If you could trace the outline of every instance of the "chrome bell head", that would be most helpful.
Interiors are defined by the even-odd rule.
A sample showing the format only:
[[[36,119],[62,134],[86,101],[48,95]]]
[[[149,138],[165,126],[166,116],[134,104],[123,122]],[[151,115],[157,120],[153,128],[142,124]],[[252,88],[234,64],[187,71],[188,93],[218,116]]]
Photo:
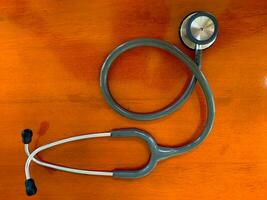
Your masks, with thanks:
[[[195,12],[189,15],[184,19],[180,28],[180,36],[184,44],[187,46],[191,49],[195,49],[197,48],[202,50],[207,48],[211,46],[215,41],[217,37],[218,31],[218,24],[216,18],[212,15],[206,12]]]

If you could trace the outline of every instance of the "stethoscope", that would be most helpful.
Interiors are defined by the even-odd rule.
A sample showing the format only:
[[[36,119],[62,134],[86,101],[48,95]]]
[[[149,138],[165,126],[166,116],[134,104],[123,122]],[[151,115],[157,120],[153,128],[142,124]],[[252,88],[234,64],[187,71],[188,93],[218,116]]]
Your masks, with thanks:
[[[100,87],[107,103],[118,113],[127,118],[137,120],[154,120],[164,117],[178,109],[188,99],[195,87],[197,80],[202,88],[206,100],[207,108],[207,113],[206,122],[201,134],[194,140],[190,143],[179,147],[166,147],[158,145],[154,139],[145,131],[138,129],[117,129],[109,132],[97,133],[93,133],[71,137],[53,142],[39,147],[30,153],[28,145],[31,141],[33,133],[30,129],[25,129],[22,133],[22,139],[25,147],[25,151],[28,157],[25,166],[25,173],[26,179],[25,183],[27,196],[34,195],[37,191],[35,183],[30,174],[30,165],[32,161],[42,166],[67,172],[89,175],[108,176],[112,176],[118,178],[139,178],[148,174],[152,171],[159,161],[178,155],[183,154],[193,149],[203,142],[211,130],[213,125],[215,114],[215,106],[212,92],[206,79],[200,69],[202,50],[208,48],[215,42],[218,32],[218,24],[216,18],[208,12],[194,12],[186,17],[183,21],[180,28],[180,36],[184,44],[191,49],[195,50],[195,62],[175,46],[165,41],[154,39],[140,39],[132,40],[120,45],[111,52],[103,64],[100,76]],[[130,49],[141,46],[148,46],[163,49],[182,61],[192,72],[193,76],[183,95],[177,101],[158,111],[147,113],[138,113],[127,110],[117,103],[110,93],[108,85],[108,73],[113,61],[119,57],[124,52]],[[141,169],[135,170],[115,170],[111,172],[107,171],[84,170],[61,166],[38,160],[35,156],[42,151],[65,143],[94,138],[100,138],[103,137],[137,137],[145,141],[150,149],[150,159],[146,166]]]

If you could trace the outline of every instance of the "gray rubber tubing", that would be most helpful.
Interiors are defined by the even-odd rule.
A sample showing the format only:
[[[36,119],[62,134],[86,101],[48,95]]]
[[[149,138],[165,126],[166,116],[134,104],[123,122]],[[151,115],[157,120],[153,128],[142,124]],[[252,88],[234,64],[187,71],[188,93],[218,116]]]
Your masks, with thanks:
[[[207,115],[205,124],[204,128],[201,133],[196,139],[189,143],[183,146],[179,147],[165,147],[159,146],[151,136],[147,133],[138,129],[130,129],[114,130],[111,134],[111,136],[116,137],[138,137],[146,141],[151,151],[149,163],[143,168],[138,170],[115,170],[113,176],[120,178],[139,178],[144,176],[148,174],[152,171],[159,161],[174,156],[183,154],[195,148],[203,142],[210,132],[213,126],[215,115],[215,107],[213,95],[208,83],[204,75],[200,70],[194,61],[191,60],[188,56],[184,54],[178,49],[174,54],[177,58],[181,59],[188,67],[192,72],[199,83],[202,89],[205,96],[207,108]],[[172,47],[169,46],[171,45],[160,40],[160,42],[165,50],[170,51],[172,50]],[[147,40],[150,42],[152,40]]]
[[[108,84],[108,76],[109,70],[113,62],[119,55],[128,50],[134,48],[142,46],[146,46],[159,48],[165,50],[179,59],[184,60],[189,59],[187,55],[182,52],[175,46],[171,44],[161,40],[153,39],[135,39],[137,40],[132,40],[125,43],[119,46],[111,52],[102,65],[102,69],[100,75],[100,87],[104,97],[107,103],[117,112],[121,115],[130,119],[142,121],[158,119],[166,116],[177,110],[180,106],[184,104],[191,94],[195,87],[196,83],[196,78],[193,76],[190,82],[181,97],[172,103],[161,110],[149,113],[139,113],[130,111],[124,108],[119,104],[115,100],[112,96],[109,89]],[[196,50],[195,55],[195,61],[194,65],[196,65],[199,69],[201,66],[201,60],[202,50]],[[188,65],[190,63],[184,62]]]

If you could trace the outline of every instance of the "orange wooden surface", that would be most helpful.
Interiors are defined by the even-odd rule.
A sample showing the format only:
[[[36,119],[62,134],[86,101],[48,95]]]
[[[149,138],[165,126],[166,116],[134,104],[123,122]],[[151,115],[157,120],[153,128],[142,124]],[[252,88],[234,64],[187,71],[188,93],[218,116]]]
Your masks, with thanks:
[[[266,199],[267,191],[267,127],[266,123],[267,73],[267,4],[265,0],[251,1],[209,0],[204,1],[186,0],[145,0],[51,1],[1,0],[0,5],[0,109],[1,116],[0,127],[1,138],[0,147],[0,199],[27,199],[24,189],[24,165],[26,158],[21,140],[20,131],[25,128],[33,128],[34,134],[32,148],[66,137],[89,132],[107,131],[117,128],[136,127],[149,131],[161,145],[180,145],[196,136],[201,130],[205,116],[205,103],[200,88],[196,90],[188,102],[179,110],[166,118],[150,122],[140,122],[129,120],[118,115],[105,103],[99,88],[99,75],[102,63],[110,51],[121,43],[133,38],[146,37],[159,38],[173,43],[191,56],[194,54],[183,46],[177,35],[179,25],[185,15],[196,10],[207,10],[218,17],[220,28],[219,36],[214,46],[203,53],[203,70],[214,92],[216,107],[216,118],[214,127],[208,139],[197,149],[185,155],[161,162],[151,174],[145,178],[133,180],[121,180],[103,177],[82,176],[55,171],[32,164],[31,173],[38,186],[38,194],[32,199],[173,199],[258,199]],[[166,53],[150,48],[140,48],[125,53],[113,66],[110,76],[111,90],[118,101],[127,108],[137,111],[150,111],[163,106],[172,101],[183,88],[191,75],[185,66]],[[80,168],[112,170],[114,168],[138,168],[146,162],[149,156],[146,144],[136,139],[98,139],[69,144],[41,153],[38,157],[47,161]]]

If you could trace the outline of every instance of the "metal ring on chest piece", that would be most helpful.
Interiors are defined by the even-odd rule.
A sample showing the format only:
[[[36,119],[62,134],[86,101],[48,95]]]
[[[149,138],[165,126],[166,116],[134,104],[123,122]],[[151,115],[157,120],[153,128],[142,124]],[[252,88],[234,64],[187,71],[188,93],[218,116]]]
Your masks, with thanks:
[[[198,45],[198,49],[202,50],[207,48],[211,46],[215,41],[217,37],[218,31],[218,25],[217,21],[215,17],[209,13],[199,11],[201,12],[196,12],[189,15],[184,19],[180,28],[180,36],[184,44],[191,49],[195,49],[197,44]]]

